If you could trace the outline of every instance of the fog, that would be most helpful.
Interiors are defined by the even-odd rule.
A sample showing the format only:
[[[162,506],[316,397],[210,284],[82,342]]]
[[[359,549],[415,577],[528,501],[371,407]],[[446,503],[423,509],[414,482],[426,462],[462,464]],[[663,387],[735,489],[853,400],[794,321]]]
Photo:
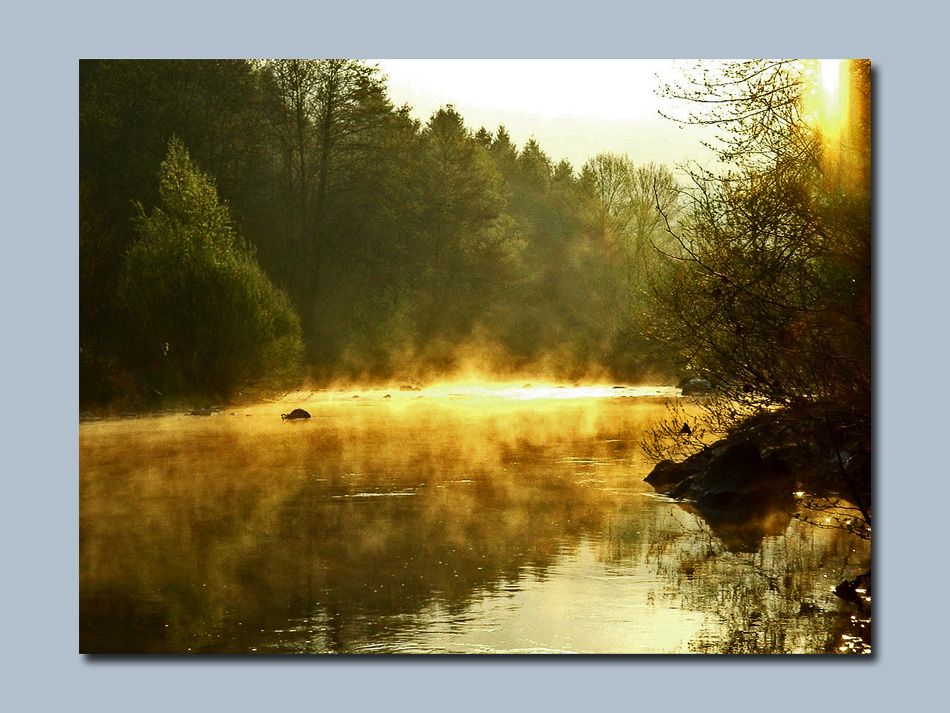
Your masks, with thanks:
[[[742,547],[734,555],[702,520],[674,503],[656,498],[642,480],[651,466],[638,447],[654,420],[665,415],[671,388],[451,382],[419,389],[354,389],[289,393],[279,400],[223,409],[201,417],[180,413],[88,422],[80,425],[80,647],[83,652],[578,651],[685,651],[696,645],[714,648],[729,634],[718,629],[716,610],[704,604],[716,591],[683,585],[683,571],[744,571]],[[789,583],[830,606],[824,580],[808,573]],[[833,532],[809,558],[843,557],[849,542]],[[752,534],[770,547],[787,546],[781,527]],[[829,633],[804,629],[811,647],[827,645]],[[313,417],[290,423],[279,415],[303,407]],[[673,594],[694,599],[693,611],[682,611]],[[779,628],[792,603],[775,610],[774,625]],[[733,616],[741,622],[749,603],[742,598]]]

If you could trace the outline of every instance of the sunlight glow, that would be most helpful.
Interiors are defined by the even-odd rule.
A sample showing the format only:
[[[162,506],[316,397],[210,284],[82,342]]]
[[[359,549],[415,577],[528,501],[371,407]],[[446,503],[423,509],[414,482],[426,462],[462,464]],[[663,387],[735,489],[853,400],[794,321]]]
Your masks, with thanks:
[[[464,117],[466,127],[475,132],[481,126],[492,132],[503,124],[517,147],[534,137],[554,163],[566,158],[577,170],[598,152],[628,153],[639,162],[677,163],[686,160],[709,161],[714,156],[701,142],[713,139],[715,132],[709,127],[685,127],[662,118],[658,111],[672,112],[671,102],[656,93],[662,82],[672,81],[679,74],[673,60],[482,60],[382,59],[372,60],[388,78],[387,91],[395,106],[409,105],[411,116],[424,124],[440,107],[451,103]]]
[[[820,70],[820,79],[822,91],[827,102],[831,103],[837,95],[839,84],[841,65],[841,60],[826,60],[819,60]]]
[[[422,399],[429,402],[450,402],[457,405],[501,407],[526,402],[536,402],[587,399],[647,398],[653,397],[672,398],[679,396],[681,390],[670,386],[623,386],[608,384],[575,384],[571,385],[542,381],[507,381],[454,380],[429,384],[422,388],[379,387],[339,386],[335,389],[317,392],[294,392],[285,396],[284,401],[296,403],[370,401],[386,399],[388,403],[411,403]]]
[[[804,111],[808,120],[820,130],[827,145],[831,145],[837,141],[840,136],[843,124],[849,110],[847,74],[849,61],[836,59],[823,59],[810,61],[811,86],[806,90]]]
[[[613,398],[624,396],[671,396],[677,391],[668,387],[617,387],[609,385],[579,385],[569,386],[560,384],[521,382],[512,383],[470,382],[450,382],[430,386],[425,391],[430,397],[441,398],[486,399],[508,401],[522,401],[548,399]]]

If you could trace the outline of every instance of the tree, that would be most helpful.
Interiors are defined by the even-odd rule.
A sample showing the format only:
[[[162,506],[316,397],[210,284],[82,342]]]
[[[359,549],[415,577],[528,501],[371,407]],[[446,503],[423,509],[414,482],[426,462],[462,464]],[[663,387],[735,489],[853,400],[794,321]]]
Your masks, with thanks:
[[[263,85],[270,101],[269,118],[283,162],[288,208],[294,222],[291,242],[294,262],[302,268],[312,261],[312,220],[311,216],[314,188],[318,171],[316,157],[320,143],[316,133],[317,96],[320,79],[319,61],[311,59],[272,60],[262,66]]]
[[[392,112],[378,68],[356,60],[329,59],[270,60],[258,64],[270,105],[270,121],[283,162],[287,196],[293,209],[291,234],[293,263],[297,269],[291,280],[306,323],[310,321],[324,261],[329,251],[327,225],[335,196],[353,187],[353,166],[375,152],[374,132],[386,123]]]
[[[628,226],[626,247],[624,251],[629,283],[637,286],[638,294],[645,294],[649,275],[654,274],[659,267],[656,257],[656,248],[663,248],[668,240],[665,229],[667,220],[675,220],[679,210],[679,198],[680,188],[669,167],[651,162],[634,168],[630,176],[628,189],[630,221]]]
[[[297,378],[302,347],[299,322],[285,295],[273,287],[234,228],[228,208],[219,203],[214,183],[197,169],[180,139],[171,139],[160,173],[160,205],[148,216],[140,205],[136,223],[138,238],[127,253],[117,295],[128,329],[128,360],[144,384],[163,393],[201,392],[225,397],[241,385],[266,381],[281,383]]]
[[[508,216],[504,212],[506,201],[504,184],[489,155],[466,130],[461,116],[450,105],[434,113],[424,130],[425,152],[421,182],[423,206],[417,248],[421,249],[422,264],[417,305],[419,309],[419,337],[423,345],[437,337],[454,341],[469,334],[473,325],[486,314],[500,287],[506,284],[518,259],[521,244]]]
[[[651,282],[662,267],[655,258],[656,248],[664,246],[666,221],[678,211],[679,188],[669,168],[652,163],[638,166],[626,155],[601,153],[584,164],[580,180],[586,195],[587,225],[592,242],[603,254],[602,280],[605,286],[607,298],[604,341],[605,359],[615,365],[624,364],[622,370],[629,375],[642,376],[649,372],[648,363],[653,362],[660,372],[665,371],[668,358],[656,344],[645,339],[646,321],[644,314]]]
[[[258,242],[266,242],[270,225],[262,208],[268,205],[266,184],[270,181],[270,149],[264,135],[258,79],[249,62],[239,60],[84,60],[79,63],[80,303],[80,397],[83,403],[105,402],[119,395],[114,389],[117,375],[122,374],[121,358],[125,336],[115,297],[128,249],[135,239],[133,200],[152,206],[158,201],[157,172],[167,153],[169,137],[177,134],[190,149],[194,160],[217,178],[219,195],[229,203],[234,215]]]
[[[668,308],[677,341],[686,345],[692,365],[740,400],[752,392],[777,406],[819,400],[865,400],[870,387],[870,313],[866,308],[870,286],[870,186],[860,170],[858,180],[831,180],[829,154],[820,125],[809,124],[803,108],[812,76],[801,63],[759,61],[727,64],[718,80],[703,74],[714,110],[688,120],[709,122],[728,130],[723,136],[719,157],[735,167],[721,177],[694,170],[687,213],[681,227],[671,233],[677,249],[667,257],[678,265],[658,297]],[[866,145],[853,149],[849,163],[861,162],[869,149]],[[695,96],[682,91],[675,96]]]
[[[628,156],[602,152],[587,162],[582,169],[581,181],[590,198],[590,224],[596,238],[602,242],[626,272],[625,279],[629,286],[640,287],[648,272],[655,246],[665,241],[665,223],[676,214],[680,189],[669,167],[651,163],[637,167]]]
[[[870,91],[869,63],[862,61],[846,62],[840,90],[850,98],[849,110],[834,124],[827,113],[813,108],[833,93],[820,87],[816,62],[757,60],[691,68],[681,83],[664,89],[669,96],[693,101],[696,108],[680,120],[713,125],[722,130],[716,149],[725,168],[720,174],[693,168],[681,222],[669,226],[672,248],[663,252],[669,268],[654,287],[656,334],[677,347],[687,370],[711,380],[721,398],[718,415],[733,425],[751,415],[798,424],[788,429],[822,444],[838,460],[840,477],[860,505],[870,484],[871,351]],[[863,465],[846,468],[841,452],[847,449]]]

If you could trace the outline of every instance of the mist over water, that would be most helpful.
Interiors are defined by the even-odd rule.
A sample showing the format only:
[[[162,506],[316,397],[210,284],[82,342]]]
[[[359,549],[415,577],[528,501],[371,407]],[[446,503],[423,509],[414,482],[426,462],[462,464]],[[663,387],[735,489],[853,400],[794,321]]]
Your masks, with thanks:
[[[844,532],[816,529],[779,514],[736,530],[710,523],[684,506],[657,496],[642,481],[652,466],[638,447],[654,419],[662,417],[675,390],[665,387],[574,386],[536,382],[497,384],[451,382],[417,390],[410,383],[389,388],[292,393],[280,401],[224,409],[200,417],[179,413],[80,424],[80,651],[84,653],[160,653],[686,652],[825,652],[840,645],[839,633],[850,617],[829,587],[866,570],[871,547]],[[305,408],[313,418],[295,422],[280,419],[294,408]]]

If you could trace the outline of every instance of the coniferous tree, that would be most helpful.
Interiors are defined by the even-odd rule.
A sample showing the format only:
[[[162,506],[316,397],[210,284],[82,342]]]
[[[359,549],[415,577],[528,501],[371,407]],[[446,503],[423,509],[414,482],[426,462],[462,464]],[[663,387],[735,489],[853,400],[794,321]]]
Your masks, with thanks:
[[[212,180],[198,171],[180,140],[173,139],[161,168],[159,206],[148,216],[141,207],[137,223],[138,237],[126,256],[118,297],[128,329],[128,359],[144,383],[162,393],[199,391],[224,397],[240,386],[265,380],[276,384],[297,378],[301,353],[301,335],[297,318],[286,297],[271,284],[233,226],[227,207],[220,204]]]

